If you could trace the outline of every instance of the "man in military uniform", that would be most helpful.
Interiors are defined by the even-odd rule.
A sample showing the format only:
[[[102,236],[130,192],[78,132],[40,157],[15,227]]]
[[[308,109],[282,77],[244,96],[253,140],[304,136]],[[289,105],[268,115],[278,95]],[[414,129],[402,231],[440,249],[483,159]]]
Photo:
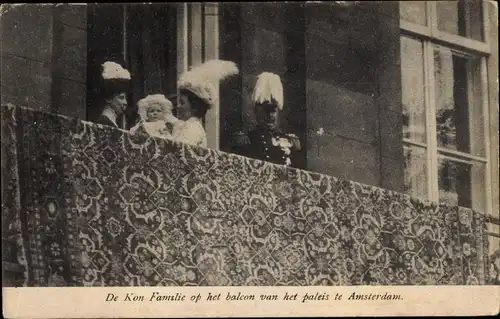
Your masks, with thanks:
[[[283,108],[283,89],[280,77],[274,73],[263,72],[258,78],[253,94],[253,100],[255,104],[255,110],[257,125],[253,130],[248,133],[248,138],[244,138],[240,137],[237,143],[241,145],[239,153],[245,156],[282,165],[296,167],[295,153],[300,149],[300,142],[297,136],[290,134],[285,134],[278,129],[278,117],[279,113]]]

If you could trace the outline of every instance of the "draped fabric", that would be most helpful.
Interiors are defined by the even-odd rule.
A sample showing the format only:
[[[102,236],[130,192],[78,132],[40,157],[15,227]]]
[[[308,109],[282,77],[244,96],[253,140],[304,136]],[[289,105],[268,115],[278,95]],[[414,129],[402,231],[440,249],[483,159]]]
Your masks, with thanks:
[[[12,169],[17,165],[17,174],[2,174],[10,195],[19,192],[20,196],[2,196],[2,207],[7,207],[8,220],[21,222],[23,231],[23,250],[26,255],[27,286],[65,285],[69,286],[238,285],[470,285],[487,283],[488,247],[485,218],[471,210],[445,205],[436,206],[387,190],[208,149],[204,149],[147,136],[132,136],[123,130],[16,107],[2,107],[2,132],[13,131],[13,140],[6,144],[2,135],[2,153],[8,152]]]

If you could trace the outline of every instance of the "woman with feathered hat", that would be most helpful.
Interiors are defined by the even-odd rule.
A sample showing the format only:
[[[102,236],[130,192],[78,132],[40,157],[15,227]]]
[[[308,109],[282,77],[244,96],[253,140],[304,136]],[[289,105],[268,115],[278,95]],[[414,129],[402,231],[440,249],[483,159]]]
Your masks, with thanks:
[[[202,147],[207,147],[207,140],[202,121],[207,112],[218,100],[219,93],[218,88],[218,83],[227,77],[238,73],[238,69],[235,63],[229,61],[217,60],[210,60],[182,74],[178,82],[179,98],[178,117],[185,123],[175,126],[172,135],[172,139],[176,141]]]
[[[300,149],[300,142],[297,136],[293,134],[285,134],[278,129],[278,117],[279,111],[283,110],[284,103],[283,88],[280,77],[274,73],[264,72],[258,76],[252,97],[255,107],[255,112],[257,125],[248,135],[247,145],[243,147],[243,155],[250,157],[283,165],[290,166],[295,166],[294,153]]]
[[[100,124],[118,127],[118,122],[127,107],[127,97],[126,93],[128,92],[131,78],[129,71],[116,62],[107,61],[102,66],[102,79],[101,90],[100,92],[103,105],[103,109],[96,122]]]

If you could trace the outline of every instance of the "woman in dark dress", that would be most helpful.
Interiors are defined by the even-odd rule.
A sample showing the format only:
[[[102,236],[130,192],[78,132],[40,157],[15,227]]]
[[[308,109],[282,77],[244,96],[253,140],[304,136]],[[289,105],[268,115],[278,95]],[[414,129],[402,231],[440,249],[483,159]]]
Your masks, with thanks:
[[[108,61],[102,65],[102,85],[101,96],[103,103],[102,111],[96,122],[100,124],[111,126],[118,127],[118,122],[127,107],[127,97],[126,93],[128,92],[131,78],[129,71],[117,63]]]

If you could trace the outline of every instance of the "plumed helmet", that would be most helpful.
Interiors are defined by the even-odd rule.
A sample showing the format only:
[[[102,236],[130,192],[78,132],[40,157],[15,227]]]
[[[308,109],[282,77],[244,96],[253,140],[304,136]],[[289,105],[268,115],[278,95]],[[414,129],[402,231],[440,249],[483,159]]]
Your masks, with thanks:
[[[276,74],[268,72],[263,72],[258,76],[256,84],[253,92],[252,99],[255,104],[262,104],[266,102],[271,103],[276,103],[279,109],[282,110],[284,101],[283,92],[283,88],[282,83],[280,77]]]

